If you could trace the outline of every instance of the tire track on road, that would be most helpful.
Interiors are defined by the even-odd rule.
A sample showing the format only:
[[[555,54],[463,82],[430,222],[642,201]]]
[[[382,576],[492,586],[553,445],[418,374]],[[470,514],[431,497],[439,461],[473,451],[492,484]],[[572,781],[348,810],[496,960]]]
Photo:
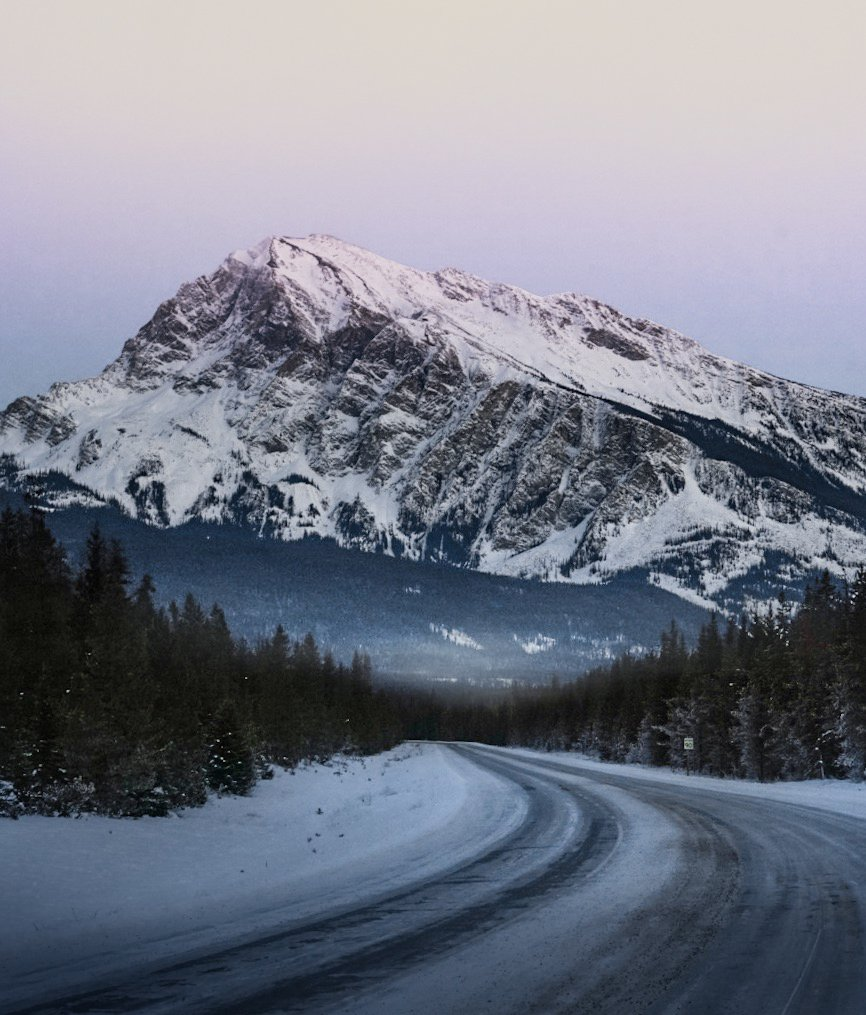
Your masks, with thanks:
[[[537,899],[598,868],[616,846],[620,832],[616,811],[591,796],[562,789],[548,778],[519,772],[500,759],[490,758],[480,764],[520,787],[529,802],[523,822],[499,844],[472,860],[408,888],[323,919],[308,921],[210,953],[136,974],[129,982],[110,984],[16,1010],[16,1015],[40,1015],[60,1011],[78,1015],[90,1012],[153,1012],[164,1011],[252,1014],[277,1008],[282,1011],[309,1011],[314,1004],[399,973],[523,913]]]

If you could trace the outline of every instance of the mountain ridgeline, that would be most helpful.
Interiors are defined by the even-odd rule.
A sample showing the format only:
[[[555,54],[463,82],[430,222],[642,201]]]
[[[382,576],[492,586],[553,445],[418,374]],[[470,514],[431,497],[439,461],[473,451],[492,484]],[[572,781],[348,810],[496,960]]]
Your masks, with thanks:
[[[542,297],[452,269],[422,273],[330,237],[275,238],[230,256],[214,273],[182,286],[96,379],[54,385],[45,396],[17,398],[0,416],[0,451],[14,461],[18,481],[50,475],[67,480],[47,506],[96,508],[109,502],[131,517],[162,528],[193,522],[230,524],[287,542],[311,535],[333,540],[336,546],[514,578],[534,578],[567,585],[596,585],[624,575],[697,606],[737,611],[744,602],[799,585],[825,568],[839,575],[866,558],[866,400],[789,382],[713,355],[680,334],[573,293]]]

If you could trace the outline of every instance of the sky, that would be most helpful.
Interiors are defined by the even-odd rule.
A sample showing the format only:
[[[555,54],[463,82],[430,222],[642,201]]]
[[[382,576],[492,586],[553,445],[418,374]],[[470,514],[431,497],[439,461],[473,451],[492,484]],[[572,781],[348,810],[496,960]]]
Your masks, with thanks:
[[[273,234],[329,233],[419,268],[453,266],[541,293],[578,291],[678,329],[715,351],[786,377],[866,396],[866,59],[866,5],[860,0],[728,0],[723,4],[690,0],[496,0],[317,0],[231,0],[74,0],[0,0],[0,404],[100,370],[182,282],[214,270],[229,252]]]

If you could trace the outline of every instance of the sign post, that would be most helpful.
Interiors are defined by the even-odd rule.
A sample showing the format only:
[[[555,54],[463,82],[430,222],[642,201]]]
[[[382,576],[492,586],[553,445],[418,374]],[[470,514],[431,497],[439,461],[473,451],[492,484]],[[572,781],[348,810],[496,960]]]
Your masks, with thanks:
[[[685,752],[686,774],[689,775],[689,764],[690,752],[694,751],[694,737],[684,737],[683,742],[683,748]]]

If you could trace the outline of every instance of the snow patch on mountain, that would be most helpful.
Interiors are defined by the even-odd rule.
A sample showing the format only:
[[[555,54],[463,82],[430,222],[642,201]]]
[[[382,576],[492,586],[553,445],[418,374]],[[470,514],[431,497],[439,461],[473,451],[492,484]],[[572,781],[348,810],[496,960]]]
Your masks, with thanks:
[[[521,639],[516,634],[513,636],[514,640],[526,654],[532,655],[548,651],[556,646],[556,639],[540,633],[526,639]]]
[[[435,634],[441,635],[445,640],[458,646],[467,648],[477,651],[483,651],[483,646],[469,635],[465,632],[457,628],[450,628],[444,625],[436,624],[431,622],[429,626],[431,631]]]

